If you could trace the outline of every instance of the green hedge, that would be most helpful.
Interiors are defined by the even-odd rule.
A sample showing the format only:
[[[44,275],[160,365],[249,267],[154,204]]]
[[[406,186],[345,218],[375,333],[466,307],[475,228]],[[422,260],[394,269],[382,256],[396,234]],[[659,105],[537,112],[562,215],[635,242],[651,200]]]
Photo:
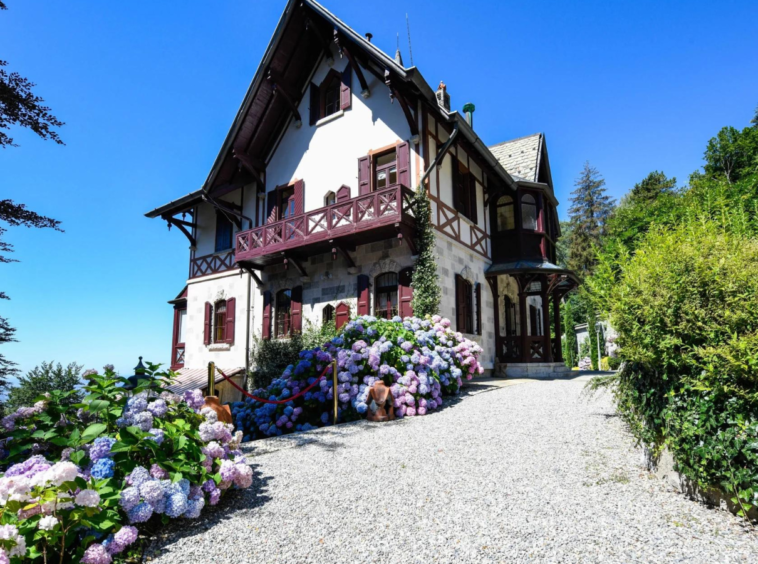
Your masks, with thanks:
[[[720,486],[738,498],[745,510],[757,501],[758,493],[758,241],[745,234],[728,230],[712,221],[693,220],[671,229],[655,228],[649,233],[633,255],[621,262],[617,281],[607,294],[611,323],[619,334],[618,341],[625,364],[616,381],[615,393],[619,409],[639,439],[653,447],[669,446],[682,472],[702,486]]]

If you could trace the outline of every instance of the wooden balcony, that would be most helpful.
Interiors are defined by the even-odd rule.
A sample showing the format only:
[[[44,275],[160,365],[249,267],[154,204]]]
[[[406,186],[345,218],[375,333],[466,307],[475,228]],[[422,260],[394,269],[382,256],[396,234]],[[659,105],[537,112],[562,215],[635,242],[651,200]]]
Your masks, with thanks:
[[[414,224],[412,205],[414,197],[413,191],[401,185],[395,185],[386,189],[374,192],[249,230],[240,232],[236,235],[235,258],[238,263],[245,263],[254,268],[261,268],[282,261],[287,256],[305,258],[317,254],[330,252],[337,246],[350,250],[356,246],[402,235],[407,238],[411,237]]]

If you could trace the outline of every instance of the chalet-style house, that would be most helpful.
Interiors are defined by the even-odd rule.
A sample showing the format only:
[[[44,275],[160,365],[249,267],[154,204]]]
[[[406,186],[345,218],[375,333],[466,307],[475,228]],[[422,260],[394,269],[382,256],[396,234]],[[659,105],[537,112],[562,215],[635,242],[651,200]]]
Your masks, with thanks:
[[[429,193],[436,230],[439,282],[443,296],[440,314],[451,319],[456,329],[483,345],[483,366],[494,371],[506,362],[509,375],[562,370],[560,307],[548,308],[577,284],[574,274],[556,266],[556,242],[560,233],[545,136],[540,133],[487,147],[473,128],[473,104],[464,105],[465,116],[453,110],[444,84],[433,90],[416,67],[405,68],[400,53],[390,57],[313,0],[290,0],[207,179],[199,189],[145,214],[168,222],[190,240],[187,285],[172,302],[175,312],[171,356],[172,368],[180,372],[180,387],[203,386],[209,361],[239,378],[249,366],[252,337],[284,339],[310,325],[333,320],[339,327],[354,315],[369,314],[382,317],[411,316],[411,275],[416,258],[415,227],[411,204],[415,188],[422,183]]]

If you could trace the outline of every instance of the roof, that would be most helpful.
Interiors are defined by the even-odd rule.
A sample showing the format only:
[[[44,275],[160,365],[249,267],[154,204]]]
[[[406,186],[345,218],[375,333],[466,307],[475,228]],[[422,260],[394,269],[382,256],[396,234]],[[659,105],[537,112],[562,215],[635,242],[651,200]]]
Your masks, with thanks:
[[[521,260],[519,261],[494,263],[488,267],[485,273],[486,275],[526,273],[537,273],[551,275],[555,274],[566,278],[558,285],[562,287],[574,287],[578,284],[578,280],[574,272],[549,262]]]
[[[535,134],[503,142],[489,147],[490,151],[515,180],[538,182],[543,133],[535,133]]]
[[[189,390],[206,388],[208,383],[208,368],[191,369],[187,368],[183,368],[177,371],[178,376],[175,380],[175,383],[168,388],[176,394],[181,394]],[[233,376],[244,372],[244,367],[238,367],[236,368],[222,368],[221,370],[228,376]],[[225,380],[217,371],[216,384]]]
[[[265,76],[279,47],[287,25],[294,15],[298,6],[305,6],[324,19],[328,25],[339,30],[348,41],[362,49],[376,64],[393,72],[400,80],[413,86],[421,97],[427,101],[438,113],[440,119],[458,125],[462,135],[480,154],[486,163],[493,168],[496,176],[510,188],[515,189],[515,182],[499,161],[489,150],[460,113],[456,111],[448,112],[438,106],[435,93],[416,67],[405,67],[347,25],[315,0],[289,0],[256,72],[250,84],[222,146],[201,189],[149,212],[145,215],[152,218],[185,210],[202,200],[202,192],[210,190],[218,183],[224,163],[230,159],[231,152],[238,135],[247,135],[250,125],[246,120],[260,91],[266,86]]]

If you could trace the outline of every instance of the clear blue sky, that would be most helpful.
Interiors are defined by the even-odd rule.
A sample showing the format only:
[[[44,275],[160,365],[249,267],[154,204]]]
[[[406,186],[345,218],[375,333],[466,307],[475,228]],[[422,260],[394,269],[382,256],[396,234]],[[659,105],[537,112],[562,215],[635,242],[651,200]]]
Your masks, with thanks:
[[[18,130],[12,132],[20,147],[0,150],[0,198],[8,197],[62,221],[66,233],[15,228],[6,233],[21,263],[0,265],[0,286],[13,300],[0,303],[0,311],[18,330],[18,343],[4,345],[2,352],[26,371],[43,360],[76,361],[95,368],[111,362],[123,373],[135,366],[138,355],[165,363],[169,358],[172,310],[166,303],[182,289],[188,268],[187,242],[178,231],[167,232],[165,223],[144,218],[146,211],[199,187],[207,174],[284,7],[284,0],[121,2],[30,0],[5,0],[10,10],[0,13],[0,58],[38,84],[36,90],[66,124],[60,131],[65,148]],[[474,101],[476,131],[489,144],[539,131],[546,132],[556,192],[565,218],[569,191],[586,159],[605,176],[610,193],[617,198],[653,169],[659,169],[682,180],[700,165],[706,141],[724,125],[747,126],[758,101],[758,1],[512,1],[386,0],[378,5],[344,0],[325,0],[325,5],[359,32],[373,32],[376,45],[393,54],[399,31],[404,59],[409,64],[404,13],[410,14],[414,62],[432,85],[445,80],[455,109]]]

